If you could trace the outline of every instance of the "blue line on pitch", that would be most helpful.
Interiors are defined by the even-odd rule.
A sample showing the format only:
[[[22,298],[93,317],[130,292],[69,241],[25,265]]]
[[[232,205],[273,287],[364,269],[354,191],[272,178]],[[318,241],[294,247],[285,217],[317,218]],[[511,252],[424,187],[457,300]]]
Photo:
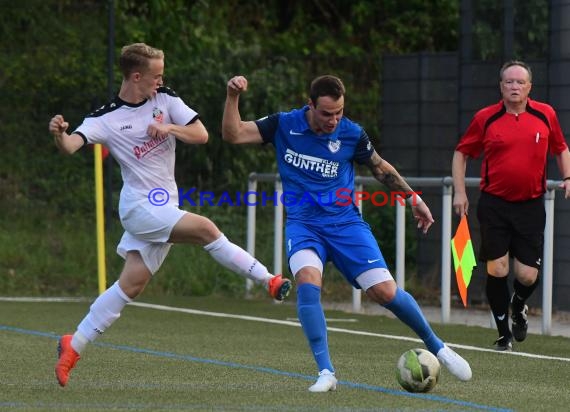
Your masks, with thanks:
[[[93,342],[92,344],[96,346],[132,352],[167,358],[184,360],[198,363],[215,365],[261,372],[313,381],[314,376],[291,372],[288,372],[266,367],[246,365],[237,363],[197,357],[147,349],[123,345],[119,345],[101,342]],[[394,395],[421,399],[472,408],[482,410],[497,412],[513,412],[509,409],[499,408],[475,403],[457,400],[431,394],[413,393],[389,389],[384,387],[339,380],[337,384],[356,389],[360,389]],[[15,332],[30,335],[59,339],[59,335],[52,333],[41,332],[3,325],[0,325],[0,330]]]

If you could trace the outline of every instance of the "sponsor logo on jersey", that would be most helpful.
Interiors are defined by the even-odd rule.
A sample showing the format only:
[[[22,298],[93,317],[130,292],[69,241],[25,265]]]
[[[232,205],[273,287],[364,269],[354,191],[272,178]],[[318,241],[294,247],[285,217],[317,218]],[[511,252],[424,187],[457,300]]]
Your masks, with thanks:
[[[134,146],[133,149],[136,158],[140,160],[141,158],[145,156],[151,151],[163,143],[168,140],[168,135],[166,136],[153,138],[146,142],[140,146]]]
[[[299,169],[313,171],[321,174],[322,177],[331,178],[337,177],[338,173],[339,164],[338,162],[307,155],[297,153],[288,148],[284,156],[285,162]]]
[[[328,149],[329,149],[331,153],[335,153],[339,151],[340,150],[341,142],[340,140],[336,140],[334,141],[330,140],[328,143]]]
[[[156,122],[161,123],[163,122],[164,113],[159,109],[160,108],[154,107],[152,113],[153,118]]]

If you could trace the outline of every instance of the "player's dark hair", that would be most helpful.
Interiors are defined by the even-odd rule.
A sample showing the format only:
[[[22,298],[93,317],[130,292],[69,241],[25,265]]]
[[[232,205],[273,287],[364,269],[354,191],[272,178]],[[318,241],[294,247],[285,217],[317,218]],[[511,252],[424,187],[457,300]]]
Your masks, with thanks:
[[[318,98],[324,96],[332,97],[336,101],[341,97],[345,95],[345,88],[340,78],[332,75],[324,75],[316,78],[311,82],[309,95],[312,102],[316,107]]]
[[[122,48],[119,60],[119,66],[124,77],[128,78],[131,73],[139,71],[144,71],[149,68],[149,59],[164,59],[164,54],[162,50],[154,48],[144,43],[135,43],[133,44],[127,45]]]
[[[499,75],[499,80],[502,81],[503,77],[504,71],[510,67],[515,66],[519,66],[523,68],[528,72],[529,78],[529,82],[532,82],[532,72],[530,66],[526,63],[522,61],[518,60],[510,60],[503,64],[503,65],[500,70]]]

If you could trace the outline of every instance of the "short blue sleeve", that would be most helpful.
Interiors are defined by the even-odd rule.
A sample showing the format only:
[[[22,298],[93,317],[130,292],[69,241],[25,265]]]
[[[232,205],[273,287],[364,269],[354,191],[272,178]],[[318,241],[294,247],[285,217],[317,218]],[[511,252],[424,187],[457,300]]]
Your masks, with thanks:
[[[371,157],[375,150],[365,130],[361,129],[360,137],[356,147],[354,159],[357,163],[362,164],[366,164]]]
[[[264,143],[274,143],[276,131],[278,129],[280,114],[278,113],[273,114],[257,120],[255,122],[258,128],[263,139]]]

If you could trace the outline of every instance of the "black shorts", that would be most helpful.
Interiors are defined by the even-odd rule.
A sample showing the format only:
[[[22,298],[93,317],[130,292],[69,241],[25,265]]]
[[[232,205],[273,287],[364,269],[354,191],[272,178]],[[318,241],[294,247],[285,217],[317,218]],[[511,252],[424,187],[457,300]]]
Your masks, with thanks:
[[[514,257],[523,264],[540,269],[543,252],[545,220],[546,216],[545,211],[543,197],[521,202],[510,202],[489,194],[482,192],[478,203],[477,216],[480,224],[481,242],[479,257],[481,261],[495,260],[509,252],[510,257]]]

